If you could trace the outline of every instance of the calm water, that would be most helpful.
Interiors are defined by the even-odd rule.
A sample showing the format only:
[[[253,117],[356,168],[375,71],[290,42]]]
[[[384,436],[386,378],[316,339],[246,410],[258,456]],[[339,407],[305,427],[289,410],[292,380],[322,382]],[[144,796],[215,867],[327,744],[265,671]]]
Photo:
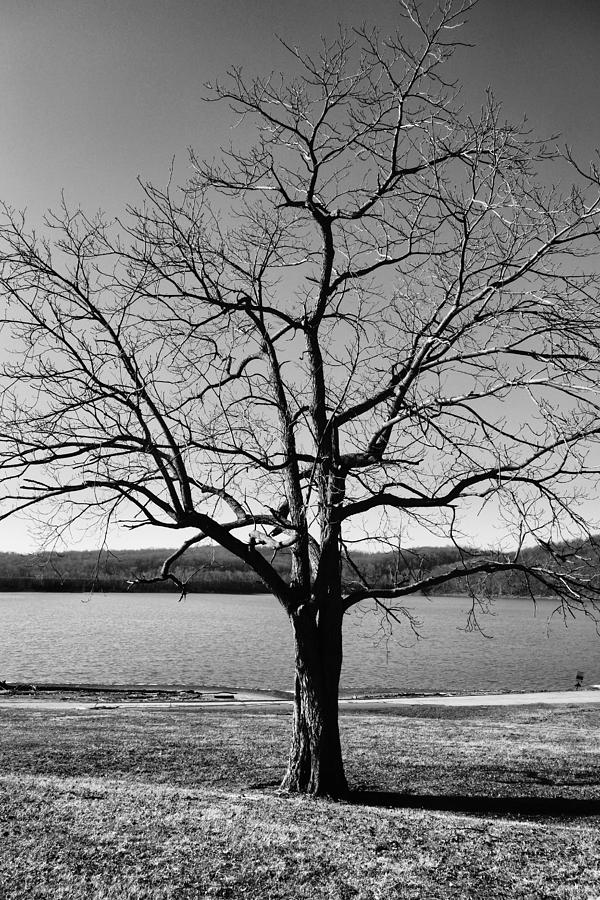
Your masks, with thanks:
[[[289,690],[292,686],[292,639],[287,617],[270,596],[192,595],[180,604],[175,596],[163,594],[108,594],[88,598],[74,594],[0,594],[0,679],[16,681],[175,683]],[[536,615],[530,602],[511,598],[495,601],[493,614],[482,617],[480,622],[490,637],[465,632],[468,604],[467,598],[449,597],[432,600],[414,596],[404,601],[422,621],[420,641],[404,625],[388,643],[377,637],[378,622],[371,614],[348,616],[345,628],[345,655],[342,688],[345,692],[381,692],[566,689],[574,686],[576,670],[584,671],[584,684],[600,683],[600,641],[590,620],[578,619],[566,626],[558,619],[546,622],[554,606],[550,601],[539,602]]]

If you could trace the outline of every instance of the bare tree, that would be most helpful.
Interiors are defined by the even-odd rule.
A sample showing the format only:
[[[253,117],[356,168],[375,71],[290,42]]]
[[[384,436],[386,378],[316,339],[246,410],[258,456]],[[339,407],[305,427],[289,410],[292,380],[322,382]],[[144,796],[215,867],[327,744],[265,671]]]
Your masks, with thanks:
[[[159,577],[175,579],[173,565],[190,546],[207,539],[228,549],[256,572],[290,617],[295,638],[296,674],[293,734],[285,788],[341,797],[346,791],[337,716],[344,613],[361,601],[372,600],[390,622],[402,618],[401,597],[466,577],[476,593],[482,576],[509,570],[523,573],[532,593],[551,590],[562,609],[595,615],[599,587],[582,543],[591,530],[579,501],[596,487],[599,421],[597,394],[600,379],[597,244],[600,233],[600,180],[597,169],[585,170],[506,121],[490,95],[476,119],[461,110],[457,86],[445,75],[469,1],[444,0],[427,20],[414,3],[402,3],[398,31],[384,36],[374,29],[342,30],[313,57],[287,46],[297,77],[274,75],[250,81],[237,68],[210,89],[210,99],[230,103],[249,146],[224,149],[218,163],[192,157],[193,177],[183,189],[142,184],[143,202],[116,223],[61,209],[38,237],[11,210],[5,210],[1,276],[7,329],[17,356],[4,367],[1,430],[2,518],[38,507],[57,530],[94,513],[133,528],[145,523],[194,531],[165,562]],[[408,522],[456,544],[458,562],[435,576],[406,565],[391,588],[366,583],[347,548],[362,536],[396,539]],[[498,521],[498,547],[473,554],[462,517],[481,507]],[[536,185],[536,171],[556,164],[578,184],[564,196]],[[289,581],[277,573],[272,557],[285,545],[293,558]],[[356,581],[344,588],[340,571],[347,552]],[[526,553],[533,544],[544,549],[541,557]]]

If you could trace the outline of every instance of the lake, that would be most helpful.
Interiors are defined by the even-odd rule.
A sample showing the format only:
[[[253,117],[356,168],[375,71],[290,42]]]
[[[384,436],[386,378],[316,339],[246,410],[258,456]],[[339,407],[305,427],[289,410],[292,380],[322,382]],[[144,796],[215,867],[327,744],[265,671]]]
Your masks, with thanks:
[[[210,685],[227,687],[291,690],[293,683],[293,643],[288,619],[272,597],[265,595],[191,595],[181,602],[172,594],[96,594],[89,597],[76,594],[0,593],[1,640],[0,649],[0,678],[9,681]],[[480,622],[488,637],[465,631],[469,602],[467,597],[439,597],[430,600],[416,596],[403,601],[422,622],[419,641],[405,624],[386,642],[379,632],[379,620],[372,614],[359,611],[346,617],[344,666],[341,689],[345,693],[390,693],[451,691],[572,689],[577,670],[584,671],[584,686],[600,682],[600,642],[592,621],[581,617],[570,621],[567,628],[558,617],[547,621],[556,604],[549,600],[540,601],[535,609],[530,601],[513,598],[497,600]]]

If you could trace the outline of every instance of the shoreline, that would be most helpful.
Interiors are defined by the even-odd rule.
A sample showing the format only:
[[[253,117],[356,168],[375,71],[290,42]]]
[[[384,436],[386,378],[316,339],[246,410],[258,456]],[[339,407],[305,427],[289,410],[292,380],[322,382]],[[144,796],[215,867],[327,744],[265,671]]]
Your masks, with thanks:
[[[0,682],[0,706],[6,708],[71,708],[88,709],[101,708],[124,709],[249,709],[271,711],[292,709],[293,692],[229,688],[220,686],[137,684],[44,683]],[[473,693],[435,692],[429,693],[341,695],[339,701],[340,711],[364,711],[393,712],[397,707],[416,706],[467,706],[472,707],[542,705],[563,705],[600,704],[600,685],[593,685],[587,688],[564,690],[491,692],[483,691]]]

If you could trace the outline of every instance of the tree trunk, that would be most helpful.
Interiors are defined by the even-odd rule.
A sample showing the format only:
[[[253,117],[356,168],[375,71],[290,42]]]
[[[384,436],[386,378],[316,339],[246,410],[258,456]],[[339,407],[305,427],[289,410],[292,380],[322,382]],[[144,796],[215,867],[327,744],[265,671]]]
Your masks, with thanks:
[[[338,799],[344,797],[348,791],[342,758],[338,720],[338,691],[342,660],[342,616],[327,617],[320,613],[319,620],[306,604],[292,618],[295,640],[296,667],[293,730],[288,767],[281,787],[292,792],[298,792]]]

